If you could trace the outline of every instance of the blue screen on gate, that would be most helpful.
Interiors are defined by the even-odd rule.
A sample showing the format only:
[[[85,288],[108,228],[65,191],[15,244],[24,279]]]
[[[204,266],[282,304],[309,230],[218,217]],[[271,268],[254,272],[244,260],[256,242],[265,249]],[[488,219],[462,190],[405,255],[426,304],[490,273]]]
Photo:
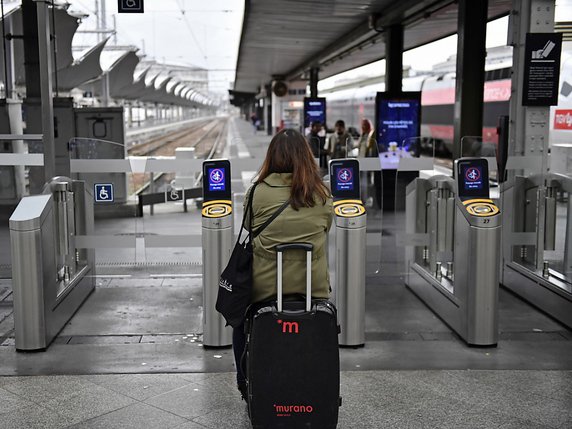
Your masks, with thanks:
[[[226,169],[217,167],[218,168],[208,168],[208,183],[210,192],[224,192],[226,189],[225,183],[226,175]]]
[[[479,191],[483,190],[484,183],[482,167],[478,166],[474,166],[469,164],[470,165],[463,165],[462,172],[463,177],[464,189],[468,191]]]
[[[335,189],[337,193],[347,191],[353,191],[354,189],[355,175],[354,168],[343,167],[335,167],[334,170],[335,185]]]

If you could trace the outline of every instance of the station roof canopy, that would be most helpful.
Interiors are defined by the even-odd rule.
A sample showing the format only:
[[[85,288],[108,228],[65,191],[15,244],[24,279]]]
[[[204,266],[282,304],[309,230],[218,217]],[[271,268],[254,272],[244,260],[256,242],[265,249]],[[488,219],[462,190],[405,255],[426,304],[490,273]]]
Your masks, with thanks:
[[[292,80],[300,77],[304,78],[311,67],[320,67],[319,78],[324,78],[385,58],[384,29],[391,25],[400,24],[404,25],[404,49],[408,50],[457,33],[458,1],[452,0],[246,0],[244,18],[235,79],[234,91],[254,93],[274,79]],[[511,0],[488,0],[489,20],[508,14],[511,8]]]

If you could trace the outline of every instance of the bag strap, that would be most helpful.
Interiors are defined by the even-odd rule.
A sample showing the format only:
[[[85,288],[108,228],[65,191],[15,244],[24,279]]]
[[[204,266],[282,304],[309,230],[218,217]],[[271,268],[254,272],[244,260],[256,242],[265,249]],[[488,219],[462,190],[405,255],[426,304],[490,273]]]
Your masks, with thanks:
[[[257,236],[281,213],[290,205],[290,199],[288,199],[276,210],[270,218],[265,221],[263,225],[260,226],[257,230],[252,233],[252,237],[254,238]]]
[[[251,231],[252,225],[252,208],[254,192],[258,183],[256,183],[252,186],[249,198],[248,203],[243,214],[243,218],[241,223],[241,227],[238,236],[237,242],[240,242],[243,231],[245,227],[246,218],[249,217],[249,226],[248,231]],[[248,238],[251,243],[250,233],[249,233],[245,240],[245,242]],[[248,215],[250,211],[250,217]]]

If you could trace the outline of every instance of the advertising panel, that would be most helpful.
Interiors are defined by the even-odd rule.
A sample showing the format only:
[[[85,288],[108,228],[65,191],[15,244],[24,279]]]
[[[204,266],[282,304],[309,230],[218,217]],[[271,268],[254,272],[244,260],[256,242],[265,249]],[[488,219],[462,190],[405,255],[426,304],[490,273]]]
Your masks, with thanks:
[[[375,126],[377,143],[380,152],[402,148],[408,141],[420,136],[421,112],[421,92],[405,92],[398,94],[391,94],[384,92],[378,92],[376,96],[376,121]]]

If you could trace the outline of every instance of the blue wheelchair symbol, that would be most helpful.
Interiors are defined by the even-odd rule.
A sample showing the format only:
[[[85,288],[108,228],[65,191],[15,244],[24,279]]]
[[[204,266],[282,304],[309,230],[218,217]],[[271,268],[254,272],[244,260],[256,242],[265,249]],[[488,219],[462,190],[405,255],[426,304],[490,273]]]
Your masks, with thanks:
[[[113,188],[113,184],[95,184],[95,202],[114,202]]]

